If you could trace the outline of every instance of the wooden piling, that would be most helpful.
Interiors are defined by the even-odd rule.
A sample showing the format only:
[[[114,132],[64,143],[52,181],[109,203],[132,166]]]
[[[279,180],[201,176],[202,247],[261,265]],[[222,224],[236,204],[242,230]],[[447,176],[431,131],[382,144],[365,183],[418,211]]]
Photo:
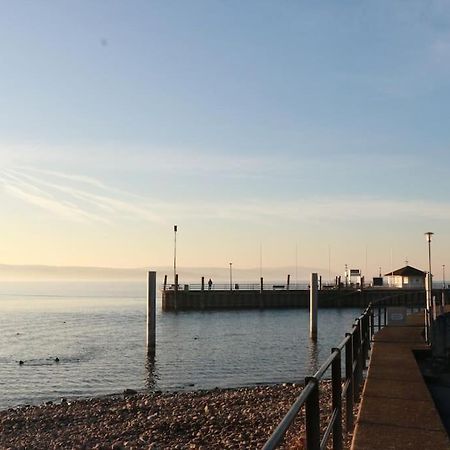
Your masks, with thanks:
[[[259,304],[259,308],[262,309],[264,308],[263,290],[263,277],[261,277],[260,280],[260,287]]]
[[[287,277],[287,290],[289,290],[290,286],[290,274],[288,274]]]
[[[174,310],[177,311],[178,307],[178,290],[179,286],[178,281],[178,274],[175,274],[175,278],[174,295]]]
[[[317,273],[311,273],[310,282],[310,336],[312,340],[317,340],[317,329],[318,307],[318,277]]]
[[[147,353],[151,355],[155,355],[156,345],[156,272],[152,271],[149,271],[147,281]]]

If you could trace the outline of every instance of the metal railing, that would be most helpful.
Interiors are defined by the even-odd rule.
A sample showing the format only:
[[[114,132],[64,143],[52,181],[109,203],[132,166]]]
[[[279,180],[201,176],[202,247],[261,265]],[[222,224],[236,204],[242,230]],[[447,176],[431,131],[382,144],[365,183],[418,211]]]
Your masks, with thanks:
[[[178,290],[187,290],[198,291],[202,290],[209,291],[247,290],[256,291],[261,290],[261,283],[232,283],[230,287],[230,283],[214,283],[210,286],[206,283],[203,285],[199,283],[191,283],[187,284],[181,283],[178,286]],[[292,283],[288,284],[278,283],[263,283],[263,290],[308,290],[309,288],[308,283]],[[167,284],[165,287],[161,284],[161,290],[175,290],[175,284]]]
[[[345,334],[345,338],[341,341],[337,347],[331,349],[331,354],[314,375],[305,378],[305,385],[303,390],[263,447],[263,450],[269,450],[277,448],[283,441],[286,433],[301,410],[305,408],[306,434],[306,450],[321,450],[326,449],[331,436],[333,450],[342,450],[344,437],[343,430],[343,420],[345,416],[345,429],[347,433],[352,431],[354,424],[354,415],[353,411],[355,403],[359,402],[360,392],[371,346],[372,337],[376,331],[387,325],[387,308],[395,303],[400,306],[406,306],[408,312],[416,312],[424,306],[413,302],[408,298],[400,295],[395,297],[387,297],[370,304],[355,321],[350,332]],[[330,419],[321,437],[321,428],[319,385],[320,381],[324,379],[331,366],[332,409]],[[344,378],[341,369],[342,353],[345,355]]]

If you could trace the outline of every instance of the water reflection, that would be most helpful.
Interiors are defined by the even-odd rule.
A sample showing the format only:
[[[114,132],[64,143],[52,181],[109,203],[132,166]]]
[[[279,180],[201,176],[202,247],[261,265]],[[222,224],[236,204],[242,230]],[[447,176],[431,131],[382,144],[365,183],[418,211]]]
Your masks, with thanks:
[[[318,370],[319,366],[319,346],[317,342],[317,340],[311,339],[309,339],[307,347],[308,354],[309,358],[308,359],[309,373],[313,374],[314,373]]]
[[[147,354],[145,365],[146,372],[145,385],[147,390],[151,391],[155,390],[156,385],[158,377],[157,374],[155,354],[153,351]]]

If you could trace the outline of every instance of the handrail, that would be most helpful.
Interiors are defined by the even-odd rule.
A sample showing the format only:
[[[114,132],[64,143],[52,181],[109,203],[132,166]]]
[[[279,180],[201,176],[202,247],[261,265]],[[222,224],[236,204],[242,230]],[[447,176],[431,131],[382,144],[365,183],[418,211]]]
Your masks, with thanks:
[[[350,331],[336,347],[332,348],[330,356],[323,363],[313,376],[305,378],[305,387],[264,445],[261,450],[272,450],[277,448],[282,442],[286,433],[301,409],[305,406],[306,426],[306,450],[324,450],[331,435],[333,439],[333,450],[343,450],[343,420],[342,407],[345,400],[345,428],[347,433],[352,430],[354,421],[353,412],[353,404],[359,400],[360,387],[363,381],[363,375],[369,355],[373,335],[375,334],[375,312],[377,313],[378,325],[378,330],[387,324],[387,314],[386,309],[393,298],[406,299],[403,295],[388,296],[371,303],[354,322]],[[324,377],[331,365],[332,371],[332,408],[331,417],[321,438],[320,434],[319,383]],[[342,380],[341,365],[341,358],[345,351],[345,376]],[[420,306],[410,303],[405,306],[412,311]]]
[[[340,352],[336,350],[337,351],[332,352],[330,356],[327,359],[316,372],[313,376],[314,378],[321,379],[332,363],[336,357],[336,356],[340,356]]]
[[[272,434],[271,438],[265,444],[262,450],[271,450],[276,448],[278,444],[284,436],[287,430],[292,423],[295,419],[298,413],[302,407],[305,403],[310,394],[314,388],[314,383],[308,382],[305,387],[288,412]]]

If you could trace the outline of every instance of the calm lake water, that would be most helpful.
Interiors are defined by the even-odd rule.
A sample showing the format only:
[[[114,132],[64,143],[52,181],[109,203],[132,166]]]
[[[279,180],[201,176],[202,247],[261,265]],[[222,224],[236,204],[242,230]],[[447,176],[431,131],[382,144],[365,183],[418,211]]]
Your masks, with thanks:
[[[158,300],[157,325],[157,347],[155,360],[148,360],[145,345],[146,311],[146,283],[104,282],[41,282],[37,283],[0,283],[0,409],[23,404],[37,404],[48,400],[59,401],[61,397],[72,398],[119,393],[126,388],[172,390],[197,389],[244,386],[265,383],[302,381],[306,375],[310,375],[329,355],[331,347],[341,341],[360,311],[356,309],[328,309],[319,311],[319,338],[317,343],[311,342],[308,335],[308,311],[300,309],[169,313],[162,313]]]

